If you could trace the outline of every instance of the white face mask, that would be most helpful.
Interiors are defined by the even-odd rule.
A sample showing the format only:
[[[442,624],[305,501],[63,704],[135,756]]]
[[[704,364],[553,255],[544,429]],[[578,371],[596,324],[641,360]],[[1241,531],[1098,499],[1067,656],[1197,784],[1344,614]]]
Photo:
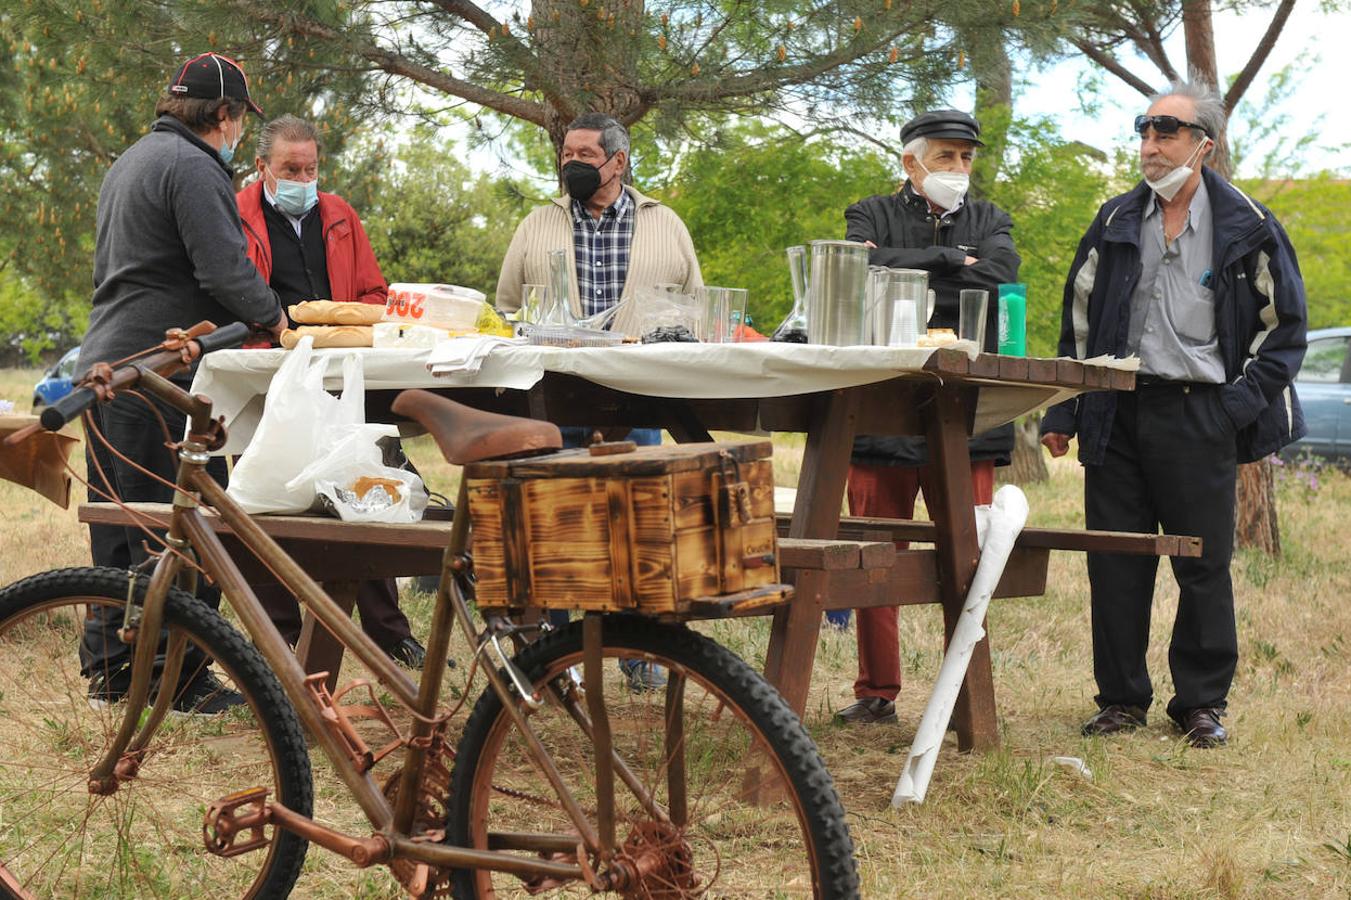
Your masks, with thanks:
[[[932,172],[917,158],[916,161],[925,172],[926,176],[920,188],[921,193],[935,205],[950,212],[960,206],[969,188],[969,175],[955,172]]]
[[[1198,146],[1196,150],[1183,165],[1178,166],[1168,172],[1160,178],[1155,180],[1146,179],[1147,185],[1165,201],[1171,201],[1194,173],[1191,163],[1197,160],[1200,154],[1207,144],[1204,139]]]

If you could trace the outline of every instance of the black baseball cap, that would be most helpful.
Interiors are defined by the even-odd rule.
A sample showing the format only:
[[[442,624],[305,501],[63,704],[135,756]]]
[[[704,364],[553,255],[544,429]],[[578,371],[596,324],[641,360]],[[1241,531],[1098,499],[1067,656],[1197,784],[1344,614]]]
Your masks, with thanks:
[[[182,64],[168,88],[168,92],[174,96],[199,99],[214,99],[227,98],[245,101],[249,109],[261,118],[263,114],[262,110],[250,97],[247,78],[238,63],[220,54],[208,52],[194,57]]]
[[[984,146],[979,138],[980,124],[975,118],[964,112],[954,109],[940,109],[923,112],[910,120],[901,128],[902,145],[920,137],[969,141],[978,146]]]

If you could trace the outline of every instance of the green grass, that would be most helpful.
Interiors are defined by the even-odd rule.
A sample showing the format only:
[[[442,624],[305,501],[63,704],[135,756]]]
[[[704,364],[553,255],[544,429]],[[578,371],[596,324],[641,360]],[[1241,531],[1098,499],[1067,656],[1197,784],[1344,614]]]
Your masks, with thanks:
[[[888,802],[941,658],[941,614],[936,607],[903,607],[899,617],[905,686],[898,702],[899,726],[865,728],[835,727],[830,714],[851,701],[856,656],[852,634],[822,631],[806,720],[840,789],[857,847],[865,897],[1111,897],[1186,898],[1347,897],[1351,890],[1351,561],[1347,510],[1351,508],[1351,477],[1325,472],[1316,491],[1295,483],[1281,486],[1282,559],[1240,552],[1233,565],[1241,656],[1230,700],[1230,746],[1201,752],[1186,746],[1164,720],[1161,708],[1170,691],[1166,649],[1178,595],[1166,562],[1159,569],[1149,662],[1159,703],[1146,730],[1119,739],[1084,739],[1077,728],[1094,706],[1087,586],[1083,554],[1053,553],[1045,597],[996,601],[989,616],[1002,747],[986,755],[960,755],[950,739],[940,756],[925,805],[892,811]],[[0,482],[0,584],[52,566],[86,563],[87,539],[71,511],[60,511],[17,486]],[[381,871],[358,871],[316,848],[311,851],[297,897],[399,897],[393,879]],[[1033,525],[1082,528],[1082,474],[1076,464],[1053,462],[1050,481],[1027,488]],[[698,626],[758,666],[768,644],[768,619]],[[425,438],[411,442],[411,454],[434,489],[453,494],[456,478]],[[320,786],[315,812],[326,821],[358,821],[344,795],[330,783]],[[800,465],[802,441],[776,439],[776,479],[792,484]],[[0,371],[0,398],[26,400],[37,372]],[[427,634],[432,598],[408,592],[403,600],[416,634]],[[1048,760],[1056,756],[1080,757],[1091,771],[1091,778]],[[463,690],[464,666],[451,675],[454,689]]]

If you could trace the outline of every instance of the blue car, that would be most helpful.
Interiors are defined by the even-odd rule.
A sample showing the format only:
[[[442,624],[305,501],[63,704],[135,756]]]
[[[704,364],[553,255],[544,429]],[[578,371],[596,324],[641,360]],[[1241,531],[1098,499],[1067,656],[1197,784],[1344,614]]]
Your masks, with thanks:
[[[55,403],[70,392],[80,349],[78,345],[62,355],[59,361],[46,371],[43,377],[34,387],[33,401],[33,410],[35,414],[43,408]]]
[[[1351,326],[1309,331],[1308,336],[1308,349],[1295,383],[1306,421],[1308,433],[1305,437],[1286,448],[1282,455],[1293,458],[1310,453],[1346,464],[1351,463],[1351,351]]]

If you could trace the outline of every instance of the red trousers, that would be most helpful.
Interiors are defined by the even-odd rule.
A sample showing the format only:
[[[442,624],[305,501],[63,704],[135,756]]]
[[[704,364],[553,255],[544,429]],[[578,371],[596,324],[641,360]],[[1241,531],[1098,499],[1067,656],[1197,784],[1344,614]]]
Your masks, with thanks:
[[[853,686],[856,698],[879,697],[890,701],[895,699],[901,686],[900,656],[898,630],[898,607],[876,607],[855,610],[858,653],[858,677]],[[930,467],[850,465],[847,492],[850,515],[913,519],[916,497],[922,489],[927,501],[932,491]],[[972,461],[971,468],[972,487],[976,505],[992,503],[994,480],[994,460]],[[897,549],[907,549],[908,541],[896,541]]]

